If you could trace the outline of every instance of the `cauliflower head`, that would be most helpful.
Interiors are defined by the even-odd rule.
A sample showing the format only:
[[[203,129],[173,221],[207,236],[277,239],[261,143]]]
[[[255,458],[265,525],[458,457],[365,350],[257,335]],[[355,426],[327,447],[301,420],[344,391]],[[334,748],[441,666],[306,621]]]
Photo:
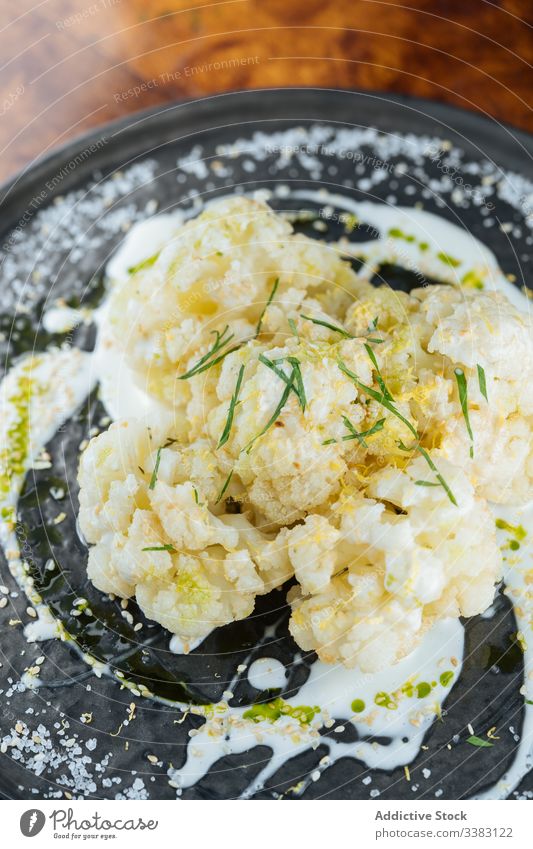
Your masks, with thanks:
[[[288,222],[261,203],[236,197],[216,202],[196,219],[187,223],[161,252],[113,290],[109,314],[112,329],[140,385],[168,407],[168,416],[117,422],[90,442],[80,461],[80,527],[90,545],[88,575],[100,590],[124,597],[135,596],[144,613],[187,641],[204,637],[214,628],[251,614],[256,597],[292,579],[290,632],[303,649],[316,651],[322,660],[370,671],[381,670],[409,653],[436,619],[475,615],[490,606],[502,562],[487,501],[524,502],[533,496],[532,396],[533,340],[526,319],[503,295],[439,284],[405,293],[370,285],[331,246],[295,234]]]
[[[79,471],[80,495],[79,526],[90,546],[88,565],[88,576],[101,591],[126,598],[134,595],[145,614],[186,640],[205,637],[213,628],[248,616],[253,610],[255,597],[283,583],[292,573],[282,538],[277,544],[275,536],[261,533],[243,516],[217,515],[209,509],[225,481],[204,441],[180,448],[163,423],[156,427],[137,420],[115,422],[107,431],[92,439],[82,456]]]
[[[501,560],[495,537],[494,521],[484,501],[476,497],[472,485],[461,470],[443,461],[440,470],[454,494],[456,505],[452,504],[441,486],[435,486],[427,465],[420,456],[402,470],[387,468],[373,478],[365,496],[360,493],[345,493],[333,506],[329,516],[309,516],[304,523],[289,532],[289,555],[299,586],[292,593],[292,614],[289,627],[296,642],[305,650],[315,650],[324,662],[337,662],[369,672],[390,666],[412,650],[428,627],[437,619],[480,613],[492,603]]]
[[[271,332],[283,323],[283,334],[287,335],[286,317],[299,309],[308,295],[325,298],[327,293],[345,308],[359,285],[357,276],[335,248],[293,232],[290,223],[261,202],[239,196],[215,202],[196,218],[186,223],[164,249],[113,290],[108,318],[114,335],[142,387],[175,407],[189,398],[189,385],[175,379],[187,371],[216,344],[216,332],[227,328],[225,338],[231,337],[232,345],[255,336],[262,325]],[[274,290],[276,295],[276,306],[263,315]]]

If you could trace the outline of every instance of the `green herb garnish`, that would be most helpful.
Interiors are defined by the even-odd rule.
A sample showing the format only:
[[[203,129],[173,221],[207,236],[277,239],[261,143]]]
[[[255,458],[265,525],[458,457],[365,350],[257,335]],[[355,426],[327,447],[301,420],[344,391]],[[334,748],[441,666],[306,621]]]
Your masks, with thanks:
[[[470,451],[470,457],[473,458],[474,452],[473,443],[474,439],[469,418],[468,405],[468,393],[466,377],[462,369],[456,368],[454,371],[458,387],[459,397],[461,407],[467,430],[471,442]]]
[[[392,395],[389,391],[384,381],[376,358],[373,350],[366,342],[364,346],[367,353],[373,364],[376,375],[376,380],[385,398],[390,401],[395,401]]]
[[[151,546],[145,547],[140,550],[144,551],[165,551],[173,553],[176,553],[177,550],[170,544],[159,546]]]
[[[488,397],[486,383],[486,377],[484,369],[480,364],[477,364],[477,368],[478,380],[480,391],[484,398],[488,403]]]
[[[377,329],[378,323],[378,317],[376,316],[368,327],[367,332],[371,333]],[[372,336],[367,336],[367,341],[374,343],[382,343],[386,340],[370,337]]]
[[[368,447],[365,438],[374,434],[383,429],[385,423],[385,419],[378,420],[370,429],[361,432],[357,432],[347,417],[343,416],[342,418],[350,433],[342,437],[340,441],[347,441],[357,439],[364,448]],[[336,439],[328,439],[321,444],[326,445],[338,442]]]
[[[162,450],[170,446],[176,442],[176,440],[171,438],[167,439],[166,443],[157,449],[156,460],[149,484],[149,489],[152,490],[154,489],[157,481],[158,474],[161,458],[161,454]]]
[[[157,449],[156,460],[149,484],[149,489],[152,490],[154,489],[157,481],[158,474],[161,458],[161,453],[164,446],[161,446]]]
[[[479,747],[492,747],[494,744],[488,741],[475,735],[471,735],[471,736],[467,738],[466,742],[474,746]]]
[[[154,265],[158,258],[161,252],[157,252],[157,253],[141,261],[135,265],[128,268],[127,271],[129,275],[134,275],[139,271],[150,267]]]
[[[318,320],[300,313],[300,317],[317,325],[322,326],[328,329],[338,333],[342,335],[343,337],[352,339],[355,338],[354,336],[344,329],[328,322],[323,320]]]
[[[397,409],[394,405],[383,393],[379,393],[374,389],[363,384],[357,377],[340,359],[338,365],[339,369],[351,379],[353,380],[360,389],[391,412],[405,424],[417,440],[416,450],[420,452],[430,467],[445,490],[450,501],[457,507],[456,500],[449,487],[426,451],[417,443],[420,438],[417,430]],[[406,448],[400,440],[398,444],[402,450],[409,451],[410,449]]]
[[[216,355],[234,338],[234,334],[226,335],[229,329],[227,324],[221,335],[217,330],[210,332],[216,336],[215,341],[212,346],[204,356],[185,374],[178,377],[181,380],[188,379],[208,369],[217,364],[228,355],[239,348],[242,343],[231,348],[217,357]]]
[[[294,382],[295,389],[302,412],[305,412],[306,406],[306,397],[304,384],[300,366],[300,362],[295,356],[288,356],[287,361],[293,366]]]
[[[259,336],[261,329],[262,324],[266,311],[268,307],[271,303],[276,293],[279,283],[279,276],[275,281],[273,287],[266,304],[262,311],[259,319],[257,325],[255,337]]]
[[[293,366],[291,375],[286,384],[284,391],[276,408],[270,419],[264,427],[248,444],[245,448],[246,453],[249,453],[253,445],[260,437],[264,435],[277,420],[283,408],[287,402],[290,392],[294,390],[295,370],[294,364]],[[283,378],[287,378],[285,374]]]
[[[408,452],[412,450],[416,450],[423,456],[431,470],[434,472],[439,483],[444,489],[449,499],[454,506],[458,506],[455,498],[449,486],[438,470],[438,469],[431,458],[428,452],[418,443],[411,449],[404,445],[402,441],[398,439],[398,447],[402,450]],[[428,485],[422,482],[415,482],[419,485]]]
[[[222,499],[229,485],[233,475],[233,470],[231,470],[215,502],[215,504],[218,504]]]
[[[235,389],[230,402],[228,413],[224,429],[216,449],[220,448],[228,441],[234,417],[235,409],[238,403],[238,398],[240,391],[245,367],[243,363],[240,367]]]
[[[339,369],[351,379],[355,382],[358,387],[367,395],[375,400],[391,412],[405,424],[405,425],[418,440],[419,434],[415,428],[396,408],[390,400],[385,395],[362,383],[354,373],[350,371],[343,361],[339,359],[338,364]]]
[[[305,411],[306,400],[304,387],[300,369],[300,362],[294,357],[288,357],[287,359],[293,367],[293,371],[289,377],[277,364],[283,360],[275,361],[269,360],[265,355],[261,353],[258,358],[259,361],[271,370],[282,380],[288,385],[290,385],[291,389],[298,399],[302,411]],[[297,384],[294,383],[294,371],[296,365],[297,367]]]
[[[294,319],[290,318],[289,317],[288,322],[289,326],[293,335],[298,339],[299,339],[299,335]]]

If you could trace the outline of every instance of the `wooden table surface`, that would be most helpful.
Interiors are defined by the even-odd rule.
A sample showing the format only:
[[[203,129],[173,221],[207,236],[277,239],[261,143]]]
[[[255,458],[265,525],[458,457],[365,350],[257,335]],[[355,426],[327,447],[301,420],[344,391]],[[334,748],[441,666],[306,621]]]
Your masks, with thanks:
[[[234,89],[297,85],[387,90],[415,94],[477,110],[533,132],[533,118],[528,100],[533,80],[533,3],[527,0],[359,0],[92,0],[0,0],[0,60],[2,67],[0,99],[0,179],[5,178],[40,155],[86,129],[125,114],[175,99]]]

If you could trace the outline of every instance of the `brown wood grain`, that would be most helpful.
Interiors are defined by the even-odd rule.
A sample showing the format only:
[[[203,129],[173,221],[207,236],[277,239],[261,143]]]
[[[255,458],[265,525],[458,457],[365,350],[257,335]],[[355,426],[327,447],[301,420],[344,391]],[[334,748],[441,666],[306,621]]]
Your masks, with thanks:
[[[530,0],[404,0],[335,0],[217,0],[47,0],[0,0],[0,117],[0,178],[4,178],[55,146],[86,129],[122,115],[177,98],[195,96],[233,89],[296,85],[376,89],[420,95],[474,109],[533,132],[530,96],[533,79],[533,5]]]

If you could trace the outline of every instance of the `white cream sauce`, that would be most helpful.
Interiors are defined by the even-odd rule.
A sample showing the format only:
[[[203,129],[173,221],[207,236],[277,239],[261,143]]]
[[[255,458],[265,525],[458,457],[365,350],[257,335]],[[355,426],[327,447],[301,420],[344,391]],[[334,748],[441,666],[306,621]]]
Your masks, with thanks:
[[[191,786],[198,780],[225,754],[238,754],[258,745],[266,745],[272,749],[272,757],[244,793],[245,798],[258,791],[286,760],[310,748],[325,746],[328,751],[327,767],[344,756],[356,757],[372,769],[391,769],[409,762],[417,755],[425,734],[440,711],[440,707],[458,675],[463,654],[463,628],[458,619],[439,622],[412,653],[389,670],[371,674],[317,662],[312,665],[309,678],[296,695],[286,700],[285,704],[291,708],[318,708],[310,724],[303,725],[288,713],[272,723],[268,720],[254,721],[246,718],[248,708],[235,708],[221,702],[212,718],[194,734],[189,745],[187,761],[181,769],[171,771],[172,782],[180,789]],[[275,659],[266,658],[251,665],[247,676],[253,685],[263,689],[264,670],[258,676],[256,664],[277,669]],[[352,723],[360,738],[357,742],[342,742],[343,728]],[[436,683],[427,696],[418,698],[415,685],[421,682]],[[454,672],[445,685],[440,683],[440,674]],[[320,736],[319,729],[332,727],[331,737]],[[370,737],[389,738],[387,744],[363,739]],[[283,686],[281,675],[276,674],[276,686]],[[415,688],[411,694],[409,683]]]
[[[15,522],[17,502],[27,472],[33,468],[45,468],[51,464],[43,450],[46,444],[86,397],[94,385],[94,378],[91,372],[91,356],[76,349],[67,348],[24,357],[13,366],[0,385],[0,442],[1,448],[0,469],[0,540],[10,570],[33,606],[35,620],[28,626],[26,636],[30,642],[59,635],[58,624],[35,591],[32,580],[23,563],[32,554],[22,532]]]
[[[232,692],[211,711],[183,706],[184,711],[208,716],[205,725],[191,733],[186,763],[180,770],[169,770],[171,784],[179,790],[196,782],[225,754],[243,752],[261,743],[270,747],[273,754],[242,796],[250,797],[290,758],[305,750],[323,745],[329,750],[313,774],[301,782],[301,791],[339,757],[354,756],[373,769],[390,769],[412,761],[460,671],[463,648],[463,628],[457,619],[438,622],[411,654],[389,670],[371,675],[315,661],[308,679],[297,695],[281,703],[279,719],[246,718],[247,708],[228,707]],[[18,382],[27,371],[38,388],[32,395],[30,406],[29,448],[21,469],[10,480],[1,505],[13,514],[24,475],[39,458],[46,442],[75,409],[98,380],[104,405],[112,419],[154,412],[154,402],[135,383],[126,361],[109,334],[106,302],[92,314],[98,328],[97,346],[91,355],[72,349],[21,359],[0,385],[2,404],[1,430],[6,434],[17,412],[12,399]],[[529,300],[506,280],[490,250],[464,230],[423,210],[357,202],[321,191],[292,193],[293,198],[339,207],[376,231],[379,237],[363,244],[338,243],[339,250],[365,258],[360,274],[369,274],[384,260],[447,282],[468,285],[472,277],[482,280],[484,288],[502,290],[521,310],[529,312]],[[506,592],[513,601],[525,652],[524,699],[533,699],[533,638],[531,626],[531,594],[526,597],[533,525],[533,504],[525,508],[495,508],[495,514],[513,525],[524,524],[528,540],[505,561]],[[109,283],[127,278],[130,269],[159,251],[172,237],[185,217],[181,214],[156,216],[134,226],[108,265]],[[38,620],[26,627],[28,641],[52,636],[52,615],[40,602],[22,565],[20,548],[11,521],[1,520],[0,536],[11,570],[37,609]],[[526,716],[519,749],[512,767],[500,781],[478,798],[502,798],[508,795],[532,766],[533,706],[526,703]],[[247,670],[249,682],[259,690],[283,688],[286,669],[273,658],[254,661]],[[47,330],[69,329],[88,317],[84,313],[55,306],[44,319]],[[346,743],[335,719],[354,725],[360,740]],[[185,646],[174,636],[170,649],[179,653],[190,651],[198,644]],[[297,707],[304,706],[311,721],[302,723]],[[322,727],[333,728],[328,738],[318,734]],[[388,737],[388,745],[364,737]],[[454,258],[451,264],[438,255]]]
[[[286,667],[279,661],[273,658],[263,657],[253,662],[250,666],[247,674],[248,680],[252,687],[260,691],[282,689],[286,683]]]

